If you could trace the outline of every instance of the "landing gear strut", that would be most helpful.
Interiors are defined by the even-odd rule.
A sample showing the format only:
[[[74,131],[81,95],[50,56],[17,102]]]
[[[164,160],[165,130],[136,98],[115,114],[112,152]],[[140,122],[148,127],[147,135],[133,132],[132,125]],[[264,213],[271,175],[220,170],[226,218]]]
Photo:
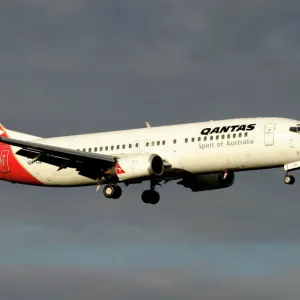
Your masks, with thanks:
[[[155,187],[157,184],[157,182],[152,180],[150,182],[150,190],[146,190],[143,192],[141,197],[143,202],[149,204],[153,204],[153,205],[157,204],[160,200],[160,196],[158,192],[156,190],[155,192]]]
[[[120,198],[122,194],[122,189],[118,186],[113,184],[109,184],[105,186],[103,190],[103,193],[106,198],[111,198],[116,199]]]

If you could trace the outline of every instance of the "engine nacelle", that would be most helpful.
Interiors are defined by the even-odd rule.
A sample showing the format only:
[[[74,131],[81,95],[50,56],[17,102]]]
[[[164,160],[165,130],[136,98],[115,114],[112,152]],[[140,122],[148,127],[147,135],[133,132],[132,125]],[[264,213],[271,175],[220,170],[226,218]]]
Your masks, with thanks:
[[[161,176],[164,172],[164,163],[161,157],[155,154],[143,153],[145,154],[134,154],[123,157],[118,159],[116,165],[106,173],[110,175],[117,176],[120,181],[132,180],[142,178],[146,178],[152,176]]]
[[[229,171],[231,172],[224,173],[226,172],[212,174],[200,175],[193,175],[185,177],[181,180],[178,184],[182,185],[187,188],[189,188],[194,192],[202,191],[219,189],[226,188],[232,186],[235,180],[235,176],[233,172]]]

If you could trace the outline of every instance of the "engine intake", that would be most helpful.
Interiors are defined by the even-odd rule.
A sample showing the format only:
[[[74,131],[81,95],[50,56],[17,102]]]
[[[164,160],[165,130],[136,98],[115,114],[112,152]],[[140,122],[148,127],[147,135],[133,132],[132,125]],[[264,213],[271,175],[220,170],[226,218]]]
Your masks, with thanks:
[[[150,156],[149,161],[149,165],[148,170],[151,175],[161,176],[163,174],[164,170],[164,164],[162,158],[160,156],[153,154],[155,155]]]

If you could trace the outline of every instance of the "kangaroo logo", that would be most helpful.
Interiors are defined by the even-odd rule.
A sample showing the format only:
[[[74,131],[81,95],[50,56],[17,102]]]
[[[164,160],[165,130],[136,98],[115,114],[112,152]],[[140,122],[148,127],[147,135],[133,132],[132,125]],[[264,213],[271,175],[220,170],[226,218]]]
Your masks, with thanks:
[[[125,172],[121,167],[119,163],[117,163],[116,166],[116,171],[117,175],[124,174],[125,174]]]
[[[9,164],[9,150],[3,150],[1,153],[0,157],[1,161],[1,170],[4,174],[5,173],[10,171]]]

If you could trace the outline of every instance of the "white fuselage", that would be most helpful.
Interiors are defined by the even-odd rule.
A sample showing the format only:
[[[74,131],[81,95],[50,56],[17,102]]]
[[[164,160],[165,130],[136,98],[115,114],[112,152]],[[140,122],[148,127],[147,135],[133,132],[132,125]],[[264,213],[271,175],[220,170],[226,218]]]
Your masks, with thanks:
[[[240,171],[267,168],[279,167],[292,162],[300,160],[300,135],[289,130],[291,126],[296,126],[300,121],[281,118],[244,118],[176,125],[127,130],[90,134],[42,139],[24,135],[8,130],[9,137],[31,140],[45,144],[89,152],[120,156],[136,153],[156,153],[169,163],[175,169],[182,169],[193,174],[210,173],[228,170]],[[92,185],[96,181],[77,174],[75,169],[68,168],[58,172],[57,167],[37,161],[31,164],[31,160],[17,155],[18,162],[44,184],[51,186],[69,186]],[[246,130],[248,124],[255,124],[255,128],[251,130]],[[12,147],[15,154],[20,149],[16,147]],[[246,127],[239,127],[245,125]]]

